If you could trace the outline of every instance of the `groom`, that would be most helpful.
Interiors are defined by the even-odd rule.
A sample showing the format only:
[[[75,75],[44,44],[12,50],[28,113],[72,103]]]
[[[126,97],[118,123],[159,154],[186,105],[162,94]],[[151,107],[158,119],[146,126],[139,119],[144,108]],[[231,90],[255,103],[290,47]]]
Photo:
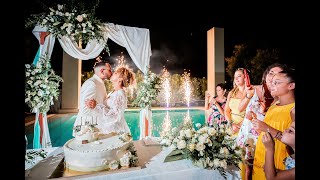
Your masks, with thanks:
[[[94,118],[93,121],[99,115],[97,114],[96,114],[94,110],[86,106],[86,101],[89,100],[93,99],[98,103],[103,103],[104,99],[105,99],[107,94],[104,82],[105,79],[109,80],[112,75],[111,65],[108,63],[102,62],[98,62],[93,67],[94,71],[94,75],[90,78],[85,81],[81,87],[80,92],[80,106],[75,123],[74,124],[73,132],[73,136],[75,136],[75,129],[76,129],[78,125],[84,125],[85,123],[86,118],[84,117],[90,117]],[[91,119],[86,119],[90,122],[91,122]]]

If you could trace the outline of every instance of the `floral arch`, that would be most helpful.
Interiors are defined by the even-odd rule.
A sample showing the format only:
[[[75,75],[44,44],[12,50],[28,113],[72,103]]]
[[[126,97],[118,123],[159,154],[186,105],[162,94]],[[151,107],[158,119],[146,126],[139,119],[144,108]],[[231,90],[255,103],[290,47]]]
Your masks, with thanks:
[[[37,16],[33,16],[34,20],[35,26],[32,32],[39,42],[40,47],[39,48],[34,63],[36,65],[39,58],[45,56],[50,60],[56,38],[57,38],[64,51],[71,56],[80,60],[87,60],[96,58],[107,47],[106,43],[108,39],[110,39],[121,46],[125,47],[136,66],[145,74],[147,74],[150,61],[151,51],[150,36],[149,29],[125,26],[111,23],[102,23],[88,14],[78,12],[74,8],[71,12],[65,11],[64,5],[58,5],[57,9],[49,8],[50,12]],[[41,117],[41,112],[37,112],[35,123],[34,148],[52,147],[48,128],[46,112]],[[151,110],[146,108],[141,111],[140,116],[140,123],[146,120],[151,120]],[[140,128],[141,132],[146,132],[144,124],[140,124]],[[80,43],[85,42],[85,46],[83,49]],[[141,138],[146,135],[145,134],[139,138]]]

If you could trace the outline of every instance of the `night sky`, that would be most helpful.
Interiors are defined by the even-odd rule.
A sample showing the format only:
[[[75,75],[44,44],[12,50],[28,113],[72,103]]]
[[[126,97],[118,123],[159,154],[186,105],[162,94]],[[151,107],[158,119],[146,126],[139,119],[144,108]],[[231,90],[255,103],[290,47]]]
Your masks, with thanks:
[[[200,3],[186,4],[179,6],[163,1],[154,2],[150,4],[145,4],[134,2],[125,3],[121,1],[101,1],[99,6],[96,11],[96,16],[104,22],[108,22],[121,25],[145,28],[150,29],[150,35],[152,54],[150,64],[151,70],[157,73],[165,66],[172,73],[183,73],[184,69],[190,70],[191,76],[202,77],[206,77],[206,66],[207,60],[206,39],[207,31],[213,27],[219,27],[224,28],[225,36],[225,57],[232,57],[232,52],[235,45],[244,43],[256,48],[265,49],[276,49],[280,50],[282,62],[295,66],[293,52],[296,47],[294,38],[289,35],[295,30],[292,24],[294,17],[292,16],[281,15],[281,7],[272,5],[254,8],[232,8],[226,5],[208,6]],[[25,32],[25,52],[26,56],[25,63],[31,63],[38,47],[37,40],[32,34],[31,30]],[[116,44],[109,38],[108,43],[111,54],[110,58],[104,54],[104,58],[114,64],[121,52],[123,52],[127,63],[132,63],[130,66],[135,69],[135,66],[127,53],[126,49]],[[52,55],[52,65],[58,73],[61,69],[62,49],[57,40]],[[83,61],[83,70],[90,71],[95,60]],[[31,12],[35,12],[39,3],[34,2],[30,7],[25,9],[25,15]]]

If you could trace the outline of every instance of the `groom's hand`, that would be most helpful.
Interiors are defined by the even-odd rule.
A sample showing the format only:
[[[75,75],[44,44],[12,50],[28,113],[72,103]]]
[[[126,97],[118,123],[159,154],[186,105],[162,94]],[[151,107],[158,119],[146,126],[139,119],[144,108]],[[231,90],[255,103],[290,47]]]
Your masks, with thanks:
[[[91,100],[86,100],[85,103],[88,108],[93,109],[96,107],[96,101],[93,99],[89,99]]]

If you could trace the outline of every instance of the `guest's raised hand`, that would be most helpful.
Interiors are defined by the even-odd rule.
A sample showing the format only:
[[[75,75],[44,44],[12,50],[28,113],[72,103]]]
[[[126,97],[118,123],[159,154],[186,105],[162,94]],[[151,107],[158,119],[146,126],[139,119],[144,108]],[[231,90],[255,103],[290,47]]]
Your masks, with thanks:
[[[263,135],[262,140],[262,141],[267,151],[268,150],[274,150],[274,140],[270,133],[268,132],[267,132]]]
[[[262,121],[259,120],[255,118],[253,118],[252,123],[253,127],[256,131],[260,133],[261,132],[266,132],[266,130],[268,127],[268,125]]]
[[[249,98],[253,97],[254,93],[254,88],[251,84],[250,86],[245,86],[246,97],[247,96]]]
[[[257,115],[252,111],[248,111],[245,116],[248,120],[252,121],[252,120],[257,118]]]

